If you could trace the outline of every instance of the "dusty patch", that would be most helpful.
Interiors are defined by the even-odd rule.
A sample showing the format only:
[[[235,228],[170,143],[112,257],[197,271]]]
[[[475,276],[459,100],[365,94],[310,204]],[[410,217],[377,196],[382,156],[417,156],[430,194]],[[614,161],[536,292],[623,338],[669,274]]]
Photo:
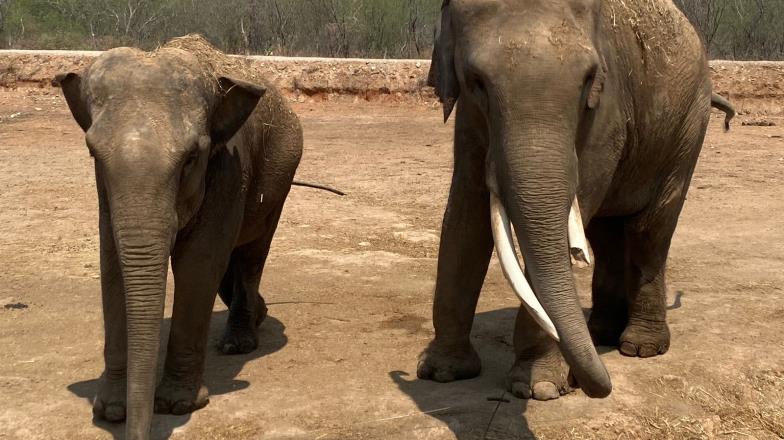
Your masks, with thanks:
[[[398,231],[394,232],[394,236],[413,243],[420,243],[424,242],[437,243],[440,239],[438,235],[433,231]]]
[[[335,252],[327,250],[304,249],[306,250],[295,251],[290,253],[291,255],[307,257],[339,266],[362,266],[367,265],[388,268],[396,264],[410,261],[411,258],[395,253],[383,251],[347,252]],[[358,244],[362,245],[363,241]]]
[[[339,187],[349,194],[341,198],[300,187],[291,191],[261,284],[271,314],[260,330],[261,350],[245,356],[227,357],[208,349],[206,380],[212,403],[191,416],[154,417],[154,439],[503,439],[774,439],[782,437],[784,299],[784,230],[781,225],[784,149],[782,119],[767,115],[778,127],[744,127],[737,123],[727,135],[722,130],[723,116],[715,114],[673,245],[669,265],[669,304],[682,292],[678,307],[668,312],[673,339],[671,350],[663,357],[645,360],[624,358],[613,350],[602,355],[613,379],[614,393],[607,399],[592,401],[579,392],[554,402],[524,402],[505,394],[504,377],[512,362],[511,334],[518,305],[495,261],[491,264],[474,324],[473,339],[483,361],[483,374],[477,379],[447,385],[415,380],[416,356],[432,336],[431,309],[438,241],[409,239],[439,231],[451,176],[452,126],[443,124],[440,110],[411,105],[308,103],[294,106],[303,119],[307,148],[297,177]],[[97,208],[91,161],[81,134],[56,89],[0,90],[0,115],[25,114],[0,122],[0,304],[27,304],[29,309],[0,309],[0,390],[0,439],[120,439],[122,426],[93,424],[90,404],[101,369],[102,325],[98,271]],[[583,305],[589,306],[590,270],[580,269],[576,275]],[[217,342],[226,318],[225,308],[217,304],[209,338]]]

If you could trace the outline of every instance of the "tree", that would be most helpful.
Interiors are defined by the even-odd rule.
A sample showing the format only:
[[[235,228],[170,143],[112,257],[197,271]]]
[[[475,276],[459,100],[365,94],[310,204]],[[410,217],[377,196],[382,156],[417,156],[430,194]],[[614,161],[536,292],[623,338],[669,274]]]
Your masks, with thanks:
[[[220,49],[233,53],[386,58],[428,58],[432,46],[433,28],[440,11],[440,0],[223,0],[219,2],[212,0],[0,0],[0,40],[5,47],[41,49],[104,49],[120,45],[132,45],[150,49],[162,44],[173,37],[195,32],[203,34]],[[737,59],[784,59],[784,0],[675,0],[701,34],[711,57]]]
[[[725,12],[729,4],[729,0],[676,0],[676,3],[690,19],[697,29],[703,38],[705,45],[709,48],[712,44],[721,24]]]
[[[784,1],[778,0],[674,0],[689,18],[703,38],[705,45],[712,57],[736,59],[784,59]]]

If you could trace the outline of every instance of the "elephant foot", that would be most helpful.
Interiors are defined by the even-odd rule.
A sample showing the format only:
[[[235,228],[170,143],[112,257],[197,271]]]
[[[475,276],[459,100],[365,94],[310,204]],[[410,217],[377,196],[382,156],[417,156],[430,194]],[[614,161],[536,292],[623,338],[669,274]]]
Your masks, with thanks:
[[[619,318],[620,314],[605,314],[597,311],[593,311],[588,321],[588,328],[595,346],[605,346],[618,347],[620,338],[626,326],[625,316],[623,320]]]
[[[126,417],[126,378],[124,377],[113,379],[107,379],[105,373],[100,380],[99,390],[93,403],[93,413],[96,418],[113,423],[118,423],[124,421]]]
[[[554,343],[552,348],[543,355],[539,355],[534,359],[524,356],[517,360],[507,376],[508,390],[515,396],[522,399],[531,399],[543,401],[556,399],[573,391],[569,381],[568,366]]]
[[[231,326],[227,326],[224,334],[218,346],[219,350],[224,354],[229,355],[246,354],[255,350],[258,346],[258,336],[255,328],[240,328]]]
[[[670,333],[666,322],[642,321],[631,322],[626,328],[620,338],[620,351],[623,355],[635,357],[646,358],[664,354],[668,351],[670,343]]]
[[[469,342],[466,346],[455,348],[446,347],[439,345],[434,341],[420,354],[417,370],[417,375],[420,379],[427,380],[431,380],[442,383],[473,378],[479,375],[481,370],[481,361],[478,355]]]
[[[257,329],[267,317],[268,310],[264,301],[260,295],[256,295],[256,303],[252,313],[231,311],[224,334],[219,343],[218,347],[221,352],[228,355],[245,354],[252,352],[258,347],[258,340]]]
[[[162,381],[157,387],[155,395],[154,411],[158,414],[184,415],[193,412],[206,406],[209,402],[209,398],[207,390],[203,385],[193,384],[186,384],[175,382],[164,377]]]

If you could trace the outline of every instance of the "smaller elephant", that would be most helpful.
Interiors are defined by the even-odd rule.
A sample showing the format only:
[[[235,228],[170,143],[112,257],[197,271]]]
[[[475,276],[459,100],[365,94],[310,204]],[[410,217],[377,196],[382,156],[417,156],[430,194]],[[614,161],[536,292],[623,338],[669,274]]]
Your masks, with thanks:
[[[95,416],[115,423],[127,419],[126,434],[127,439],[148,439],[153,411],[158,413],[185,414],[209,403],[202,381],[209,323],[217,291],[229,310],[229,318],[219,348],[227,354],[252,352],[258,344],[256,331],[268,311],[258,291],[265,261],[302,153],[303,136],[299,120],[278,92],[248,69],[243,61],[224,56],[198,35],[177,38],[152,53],[130,48],[117,48],[100,55],[83,73],[59,74],[55,81],[62,89],[74,118],[86,133],[86,144],[94,161],[99,204],[101,278],[105,333],[105,368],[94,404]],[[168,264],[170,258],[175,281],[173,316],[162,380],[155,385]]]

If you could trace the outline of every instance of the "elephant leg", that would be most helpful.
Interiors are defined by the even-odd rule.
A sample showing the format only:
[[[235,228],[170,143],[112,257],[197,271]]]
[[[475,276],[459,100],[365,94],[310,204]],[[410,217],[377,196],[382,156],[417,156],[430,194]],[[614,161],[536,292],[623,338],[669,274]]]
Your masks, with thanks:
[[[709,118],[705,100],[695,101],[695,109],[684,122],[682,136],[673,158],[677,158],[676,169],[664,178],[657,198],[649,207],[627,221],[625,231],[628,264],[626,274],[629,311],[629,322],[620,339],[620,352],[626,356],[650,357],[666,353],[670,345],[670,333],[666,320],[666,288],[665,279],[666,263],[673,235],[684,204],[699,154],[703,144]]]
[[[126,387],[127,343],[125,297],[121,271],[108,209],[108,202],[103,191],[99,191],[99,221],[101,272],[101,283],[105,336],[104,353],[105,369],[100,379],[99,390],[94,401],[93,412],[96,417],[111,422],[120,422],[126,419]],[[98,188],[104,188],[100,183]]]
[[[266,217],[264,224],[265,229],[261,237],[254,241],[234,250],[228,269],[221,283],[221,296],[230,293],[229,316],[223,336],[219,344],[220,351],[225,354],[241,354],[248,353],[256,349],[258,345],[257,329],[267,316],[267,308],[264,300],[259,291],[260,282],[273,237],[277,227],[283,208],[283,201]]]
[[[592,297],[593,307],[588,326],[595,345],[619,346],[620,337],[628,323],[627,293],[625,280],[626,272],[626,251],[624,227],[625,223],[624,218],[597,218],[592,220],[587,230],[587,234],[594,252],[595,264],[592,282]]]
[[[468,129],[464,110],[459,107],[455,143],[455,163],[449,198],[442,227],[433,310],[435,338],[420,356],[417,373],[419,378],[444,382],[475,377],[481,372],[481,362],[470,341],[470,335],[477,303],[492,252],[493,240],[490,225],[489,193],[485,181],[485,163],[486,149],[476,137],[475,130]]]
[[[155,399],[155,413],[182,415],[204,407],[209,401],[206,389],[202,384],[204,368],[205,352],[209,329],[210,319],[220,278],[228,263],[230,250],[217,250],[206,252],[208,248],[199,246],[203,250],[199,251],[191,244],[181,246],[177,243],[172,260],[172,268],[175,280],[175,294],[170,334],[163,377],[156,390]],[[193,241],[203,242],[202,238]]]
[[[155,413],[182,415],[204,407],[209,401],[206,388],[202,384],[206,349],[211,315],[222,275],[226,272],[235,240],[239,230],[240,209],[236,205],[227,207],[205,202],[207,206],[216,208],[202,210],[197,230],[183,231],[172,252],[172,268],[175,284],[173,313],[163,377],[155,392]],[[226,219],[238,219],[234,223]]]
[[[686,192],[685,186],[663,198],[664,203],[657,204],[655,208],[647,210],[627,223],[625,233],[628,263],[626,272],[629,321],[620,338],[620,352],[626,356],[650,357],[663,354],[669,350],[670,334],[666,319],[666,293],[665,278],[666,262],[669,249]]]
[[[548,336],[534,320],[526,309],[521,305],[516,318],[514,337],[515,362],[508,375],[508,387],[511,393],[521,399],[550,400],[555,399],[572,391],[568,379],[568,367],[558,347],[557,343]]]

